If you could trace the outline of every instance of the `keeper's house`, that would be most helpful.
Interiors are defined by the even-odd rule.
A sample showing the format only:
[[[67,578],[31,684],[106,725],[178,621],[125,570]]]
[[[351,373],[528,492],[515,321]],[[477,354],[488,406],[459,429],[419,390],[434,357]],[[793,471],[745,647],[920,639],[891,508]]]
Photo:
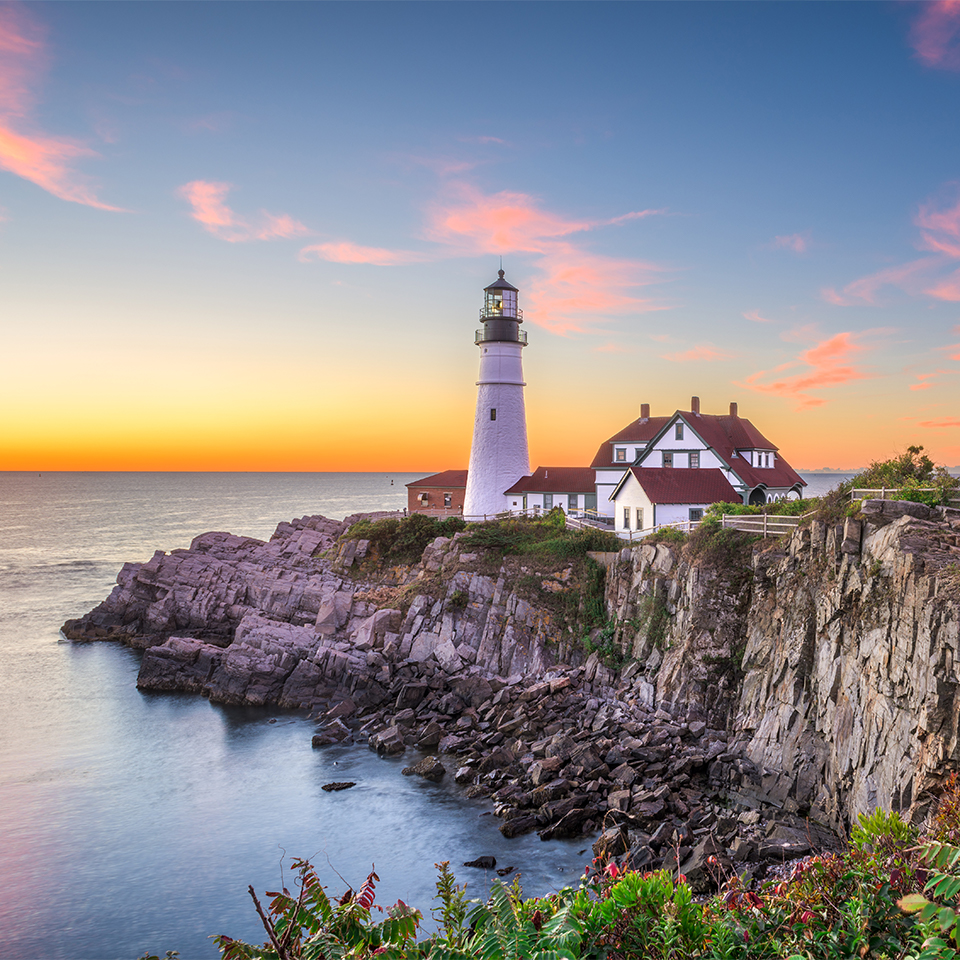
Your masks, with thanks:
[[[731,403],[728,415],[701,414],[698,397],[691,398],[691,411],[676,411],[647,439],[633,441],[635,461],[622,475],[609,495],[616,531],[642,530],[668,523],[702,519],[704,509],[715,502],[763,504],[771,500],[801,496],[805,482],[779,454],[778,449],[748,421],[739,417],[736,403]],[[628,445],[615,439],[631,430],[632,425],[605,445],[616,459],[619,449]],[[605,462],[597,471],[597,490],[601,489],[601,473],[605,478],[610,469]],[[598,458],[606,453],[603,446]]]

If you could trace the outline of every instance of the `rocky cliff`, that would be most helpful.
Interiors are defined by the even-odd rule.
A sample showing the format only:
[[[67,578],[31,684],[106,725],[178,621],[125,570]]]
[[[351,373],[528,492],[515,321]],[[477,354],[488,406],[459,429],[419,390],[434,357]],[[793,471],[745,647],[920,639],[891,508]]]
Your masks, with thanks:
[[[624,652],[638,658],[637,677],[654,687],[654,703],[680,715],[697,710],[731,734],[731,751],[757,765],[760,784],[730,782],[730,798],[758,796],[839,827],[878,806],[921,815],[942,778],[957,767],[960,696],[957,661],[960,612],[960,511],[902,502],[866,501],[860,516],[830,524],[817,520],[799,527],[791,537],[757,544],[747,566],[730,552],[691,560],[661,544],[625,551],[609,571],[607,599],[620,624],[618,641]],[[655,637],[638,611],[666,610],[666,625]]]
[[[431,754],[408,771],[436,778],[449,769],[474,794],[492,796],[507,835],[537,828],[546,839],[608,827],[601,840],[607,853],[631,850],[635,864],[679,856],[689,876],[716,852],[778,858],[807,849],[816,824],[842,828],[858,813],[879,806],[921,813],[939,779],[957,766],[960,705],[956,664],[960,607],[960,512],[905,503],[866,502],[860,518],[803,524],[790,538],[755,542],[729,531],[679,547],[660,543],[597,556],[606,568],[605,600],[610,621],[583,642],[584,558],[546,562],[472,547],[468,533],[434,540],[417,563],[387,567],[368,555],[368,542],[342,538],[349,524],[312,516],[281,525],[268,543],[221,533],[203,534],[187,549],[123,567],[111,597],[84,617],[63,626],[70,640],[116,639],[145,649],[138,684],[142,689],[191,691],[225,702],[311,708],[321,720],[315,744],[357,737],[386,754],[414,750]]]

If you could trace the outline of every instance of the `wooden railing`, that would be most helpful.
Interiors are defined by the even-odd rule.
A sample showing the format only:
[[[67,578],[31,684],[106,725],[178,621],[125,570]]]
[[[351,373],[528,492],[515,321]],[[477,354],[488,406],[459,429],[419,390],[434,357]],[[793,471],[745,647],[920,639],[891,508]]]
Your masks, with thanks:
[[[885,500],[892,499],[903,489],[908,489],[912,492],[923,493],[921,492],[941,493],[941,488],[932,487],[928,488],[888,488],[882,487],[880,488],[855,488],[850,491],[850,500],[875,499]],[[952,497],[947,500],[947,506],[960,508],[960,497]]]
[[[803,518],[799,516],[791,516],[763,514],[759,515],[722,515],[722,526],[751,533],[758,533],[765,537],[770,536],[780,536],[791,533],[795,530]]]

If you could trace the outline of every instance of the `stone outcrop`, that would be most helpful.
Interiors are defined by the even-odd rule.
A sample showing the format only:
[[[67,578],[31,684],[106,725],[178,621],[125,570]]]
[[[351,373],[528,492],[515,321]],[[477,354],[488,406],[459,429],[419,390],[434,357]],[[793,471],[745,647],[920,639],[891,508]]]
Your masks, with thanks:
[[[203,534],[187,549],[124,566],[111,597],[84,617],[63,626],[68,639],[116,639],[145,649],[138,684],[144,690],[190,690],[220,702],[311,709],[319,721],[314,746],[357,740],[386,755],[409,755],[404,772],[439,781],[448,771],[470,796],[490,798],[506,837],[535,830],[545,839],[600,832],[596,853],[645,867],[665,863],[708,886],[717,863],[762,873],[763,864],[801,856],[875,805],[921,815],[939,781],[959,764],[960,512],[915,504],[866,501],[861,514],[832,523],[807,522],[788,538],[751,543],[730,536],[699,555],[666,544],[644,545],[597,557],[606,567],[607,628],[593,632],[588,656],[577,628],[579,587],[572,563],[538,564],[470,549],[463,534],[433,541],[416,564],[388,568],[368,556],[369,543],[341,538],[349,524],[312,516],[281,524],[268,543],[221,533]]]
[[[700,715],[730,733],[732,754],[755,765],[760,782],[747,783],[733,770],[728,787],[731,801],[759,799],[843,829],[858,815],[880,807],[922,815],[938,783],[957,766],[960,681],[957,664],[960,611],[960,511],[896,501],[865,501],[860,515],[829,524],[817,520],[799,527],[791,537],[760,544],[751,555],[749,568],[706,562],[688,562],[663,545],[625,550],[608,575],[607,602],[619,614],[621,647],[638,659],[634,693],[683,716]],[[667,625],[651,640],[650,619],[637,616],[637,611],[665,611]]]

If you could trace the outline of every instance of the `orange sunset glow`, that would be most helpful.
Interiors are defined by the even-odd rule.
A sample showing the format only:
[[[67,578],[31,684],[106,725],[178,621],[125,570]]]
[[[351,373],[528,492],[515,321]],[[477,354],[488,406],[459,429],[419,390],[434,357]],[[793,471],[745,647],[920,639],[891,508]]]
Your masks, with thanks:
[[[831,13],[830,31],[810,12],[718,6],[702,24],[678,26],[673,12],[571,6],[555,24],[541,21],[534,6],[514,11],[529,28],[523,60],[527,85],[503,76],[484,83],[464,66],[482,55],[482,10],[438,6],[428,26],[419,10],[364,39],[352,13],[326,6],[278,12],[230,42],[196,47],[175,8],[147,11],[119,4],[114,19],[83,5],[0,4],[0,240],[5,254],[0,312],[4,338],[2,470],[420,471],[467,466],[478,359],[473,337],[483,291],[502,261],[519,294],[530,345],[524,356],[531,458],[537,463],[586,464],[599,441],[635,418],[641,401],[667,414],[699,395],[707,412],[733,401],[800,468],[856,468],[919,443],[940,463],[960,465],[960,196],[955,101],[960,92],[960,4],[951,1],[886,10],[870,4]],[[438,53],[428,71],[404,57],[396,38],[428,30]],[[751,75],[730,68],[711,31],[736,28]],[[630,21],[644,39],[617,58],[606,49]],[[299,46],[313,35],[338,36],[342,45],[315,57]],[[555,48],[605,51],[560,71]],[[825,97],[862,124],[856,131],[822,111]],[[787,30],[797,43],[784,60],[767,40]],[[212,10],[196,26],[197,37],[220,35]],[[840,56],[829,37],[855,37]],[[246,45],[259,46],[253,77]]]

